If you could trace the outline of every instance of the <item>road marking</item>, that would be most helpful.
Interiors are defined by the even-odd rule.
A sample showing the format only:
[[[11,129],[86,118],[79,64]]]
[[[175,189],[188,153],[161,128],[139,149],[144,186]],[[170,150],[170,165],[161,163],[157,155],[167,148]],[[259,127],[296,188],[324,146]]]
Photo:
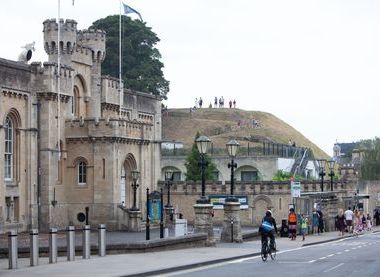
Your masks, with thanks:
[[[343,250],[346,252],[350,252],[350,250],[346,249],[347,250]]]
[[[307,263],[312,263],[316,261],[317,260],[312,260]]]
[[[331,254],[326,257],[331,257],[335,255],[336,254]]]
[[[326,257],[320,257],[322,258],[318,258],[321,260],[328,258]]]
[[[335,254],[339,255],[343,253],[342,252],[338,252]]]
[[[311,263],[308,261],[281,261],[277,263],[281,264],[302,264]]]
[[[329,269],[324,271],[325,273],[333,270],[343,265],[344,265],[344,263],[340,263],[342,264],[339,264]]]

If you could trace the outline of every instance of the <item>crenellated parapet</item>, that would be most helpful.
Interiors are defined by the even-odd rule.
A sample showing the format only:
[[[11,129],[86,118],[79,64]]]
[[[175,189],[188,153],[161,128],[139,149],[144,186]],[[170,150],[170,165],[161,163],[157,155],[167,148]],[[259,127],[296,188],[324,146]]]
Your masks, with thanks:
[[[87,30],[78,31],[77,36],[78,34],[78,44],[90,48],[92,52],[92,58],[93,62],[97,62],[102,63],[105,58],[106,53],[105,49],[106,36],[106,32],[102,30],[89,29]]]
[[[37,96],[46,100],[56,101],[58,95],[57,88],[57,84],[58,64],[50,62],[46,62],[42,64],[39,62],[35,62],[30,65],[31,71],[34,77],[34,88],[37,92]],[[74,69],[69,66],[61,65],[59,72],[60,72],[60,101],[66,103],[70,100],[71,96],[68,92],[70,92],[73,84]]]
[[[77,21],[68,19],[65,21],[60,18],[60,27],[61,31],[60,36],[60,42],[58,42],[58,24],[56,19],[48,19],[43,22],[44,44],[44,49],[48,55],[54,55],[58,54],[58,45],[60,46],[60,50],[61,54],[65,55],[66,54],[71,55],[76,47],[77,35]]]
[[[79,138],[86,138],[90,137],[104,140],[106,138],[118,138],[126,140],[131,139],[136,140],[151,141],[153,138],[153,129],[152,125],[146,124],[142,122],[135,120],[125,120],[110,118],[80,118],[78,119],[70,120],[66,120],[65,127],[65,131],[66,137],[70,139]]]
[[[117,105],[117,110],[120,104],[120,84],[118,79],[110,76],[102,76],[101,79],[101,102],[104,103],[110,104]]]

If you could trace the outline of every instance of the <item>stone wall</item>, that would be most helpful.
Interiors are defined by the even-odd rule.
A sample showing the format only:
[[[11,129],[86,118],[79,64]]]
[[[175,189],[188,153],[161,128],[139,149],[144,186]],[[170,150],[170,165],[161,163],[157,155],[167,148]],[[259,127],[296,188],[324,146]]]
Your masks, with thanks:
[[[248,209],[242,210],[240,214],[241,218],[241,222],[243,226],[258,226],[267,209],[272,209],[276,220],[279,223],[288,216],[288,205],[293,203],[290,192],[290,186],[289,182],[279,182],[263,181],[261,182],[248,183],[236,182],[235,188],[235,195],[246,195],[248,198]],[[194,219],[194,211],[193,206],[201,194],[201,185],[199,182],[195,183],[189,182],[174,182],[171,188],[171,201],[177,212],[182,214],[192,223]],[[225,195],[230,193],[230,183],[222,184],[221,182],[213,183],[208,182],[206,185],[206,195]],[[334,183],[334,190],[339,198],[346,195],[352,191],[352,184],[342,182]],[[314,200],[307,197],[302,197],[295,202],[300,212],[304,212],[308,205],[311,210],[313,202],[321,202],[318,199]],[[313,192],[320,192],[320,183],[317,181],[300,184],[302,193]],[[214,216],[213,220],[216,225],[221,225],[223,220],[224,210],[214,209]],[[163,182],[159,182],[159,187],[165,187]],[[166,191],[163,198],[166,204]]]

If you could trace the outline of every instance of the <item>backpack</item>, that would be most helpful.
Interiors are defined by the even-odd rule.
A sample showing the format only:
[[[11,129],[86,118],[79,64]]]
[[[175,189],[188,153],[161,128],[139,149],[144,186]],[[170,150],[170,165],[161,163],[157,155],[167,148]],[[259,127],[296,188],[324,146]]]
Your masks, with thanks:
[[[265,233],[267,233],[271,232],[274,228],[271,223],[267,221],[263,221],[260,227],[260,230]]]
[[[288,224],[293,223],[297,223],[297,217],[295,213],[290,213],[288,217]]]

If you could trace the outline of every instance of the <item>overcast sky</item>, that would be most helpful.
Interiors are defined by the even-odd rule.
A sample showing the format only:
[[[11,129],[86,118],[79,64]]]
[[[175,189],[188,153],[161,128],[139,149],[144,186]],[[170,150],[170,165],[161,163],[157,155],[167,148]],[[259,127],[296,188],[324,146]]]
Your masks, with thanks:
[[[350,142],[380,135],[380,30],[380,1],[358,0],[298,0],[260,0],[130,0],[125,2],[140,12],[144,20],[162,40],[157,46],[162,55],[165,76],[170,82],[169,100],[165,102],[171,108],[189,107],[194,105],[195,98],[202,96],[207,105],[216,96],[224,96],[225,100],[236,99],[238,108],[270,112],[290,124],[331,155],[334,142]],[[0,0],[0,57],[16,60],[23,44],[36,41],[37,50],[32,61],[43,61],[47,59],[42,46],[42,20],[57,17],[57,0],[20,0],[16,1]],[[87,28],[94,21],[105,16],[119,13],[119,0],[75,0],[74,7],[71,0],[61,0],[61,17],[75,19],[80,29]]]

